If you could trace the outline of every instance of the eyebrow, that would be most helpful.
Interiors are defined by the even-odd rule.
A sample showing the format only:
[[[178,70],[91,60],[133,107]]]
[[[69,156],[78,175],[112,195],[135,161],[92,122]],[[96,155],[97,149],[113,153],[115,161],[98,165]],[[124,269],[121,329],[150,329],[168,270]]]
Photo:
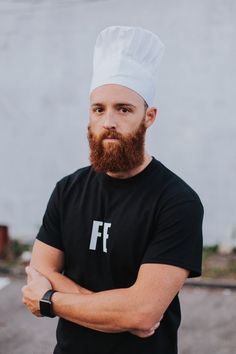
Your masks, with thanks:
[[[119,107],[126,106],[126,107],[130,107],[135,109],[137,107],[129,103],[121,102],[122,103],[117,103],[113,106]],[[91,105],[91,107],[100,106],[104,106],[104,103],[101,103],[97,102],[99,103],[95,103]]]

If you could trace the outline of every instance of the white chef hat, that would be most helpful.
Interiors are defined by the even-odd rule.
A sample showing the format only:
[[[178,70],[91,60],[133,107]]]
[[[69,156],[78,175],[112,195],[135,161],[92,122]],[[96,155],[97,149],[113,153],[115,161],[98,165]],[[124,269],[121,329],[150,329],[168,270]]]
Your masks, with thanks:
[[[95,44],[93,66],[93,75],[90,89],[90,93],[97,87],[107,84],[117,84],[125,86],[137,92],[147,102],[148,106],[152,106],[155,95],[157,83],[157,76],[161,60],[164,50],[164,46],[158,36],[150,31],[139,27],[113,26],[105,28],[99,35]]]

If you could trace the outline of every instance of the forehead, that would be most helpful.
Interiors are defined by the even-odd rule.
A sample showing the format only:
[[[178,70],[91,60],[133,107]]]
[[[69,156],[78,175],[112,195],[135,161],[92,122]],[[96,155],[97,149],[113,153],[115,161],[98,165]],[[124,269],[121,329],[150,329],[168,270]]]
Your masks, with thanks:
[[[118,102],[125,102],[131,104],[135,106],[143,105],[144,100],[143,99],[140,95],[133,90],[121,85],[115,84],[105,84],[94,89],[91,94],[90,97],[90,103],[93,104],[99,103],[108,104],[115,104]]]

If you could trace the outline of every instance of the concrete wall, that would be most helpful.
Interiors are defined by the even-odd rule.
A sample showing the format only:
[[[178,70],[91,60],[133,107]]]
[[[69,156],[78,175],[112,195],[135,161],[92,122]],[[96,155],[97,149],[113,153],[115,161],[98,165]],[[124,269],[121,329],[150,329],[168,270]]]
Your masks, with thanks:
[[[236,127],[235,116],[236,78],[235,68],[236,56],[236,2],[232,0],[148,0],[64,1],[60,0],[30,1],[8,1],[0,0],[0,223],[9,223],[11,235],[25,239],[33,238],[39,226],[49,196],[56,181],[65,175],[88,163],[88,150],[86,138],[88,95],[92,66],[92,53],[95,40],[99,31],[110,24],[139,25],[158,33],[167,48],[162,65],[157,100],[159,115],[156,124],[149,132],[147,147],[150,152],[189,183],[199,194],[205,207],[204,235],[206,243],[222,242],[230,244],[232,231],[236,224],[235,190],[236,168]]]

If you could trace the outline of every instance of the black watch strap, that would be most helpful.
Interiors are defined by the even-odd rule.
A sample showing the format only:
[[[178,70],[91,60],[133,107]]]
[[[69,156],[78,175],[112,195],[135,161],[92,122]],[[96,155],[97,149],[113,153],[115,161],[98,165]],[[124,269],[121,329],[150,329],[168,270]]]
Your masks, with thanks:
[[[40,301],[40,311],[41,315],[53,318],[56,315],[53,312],[52,304],[51,300],[52,296],[56,291],[52,290],[48,290],[43,296]]]
[[[56,292],[53,290],[49,290],[43,295],[42,299],[46,300],[51,302],[51,299],[52,295]]]

